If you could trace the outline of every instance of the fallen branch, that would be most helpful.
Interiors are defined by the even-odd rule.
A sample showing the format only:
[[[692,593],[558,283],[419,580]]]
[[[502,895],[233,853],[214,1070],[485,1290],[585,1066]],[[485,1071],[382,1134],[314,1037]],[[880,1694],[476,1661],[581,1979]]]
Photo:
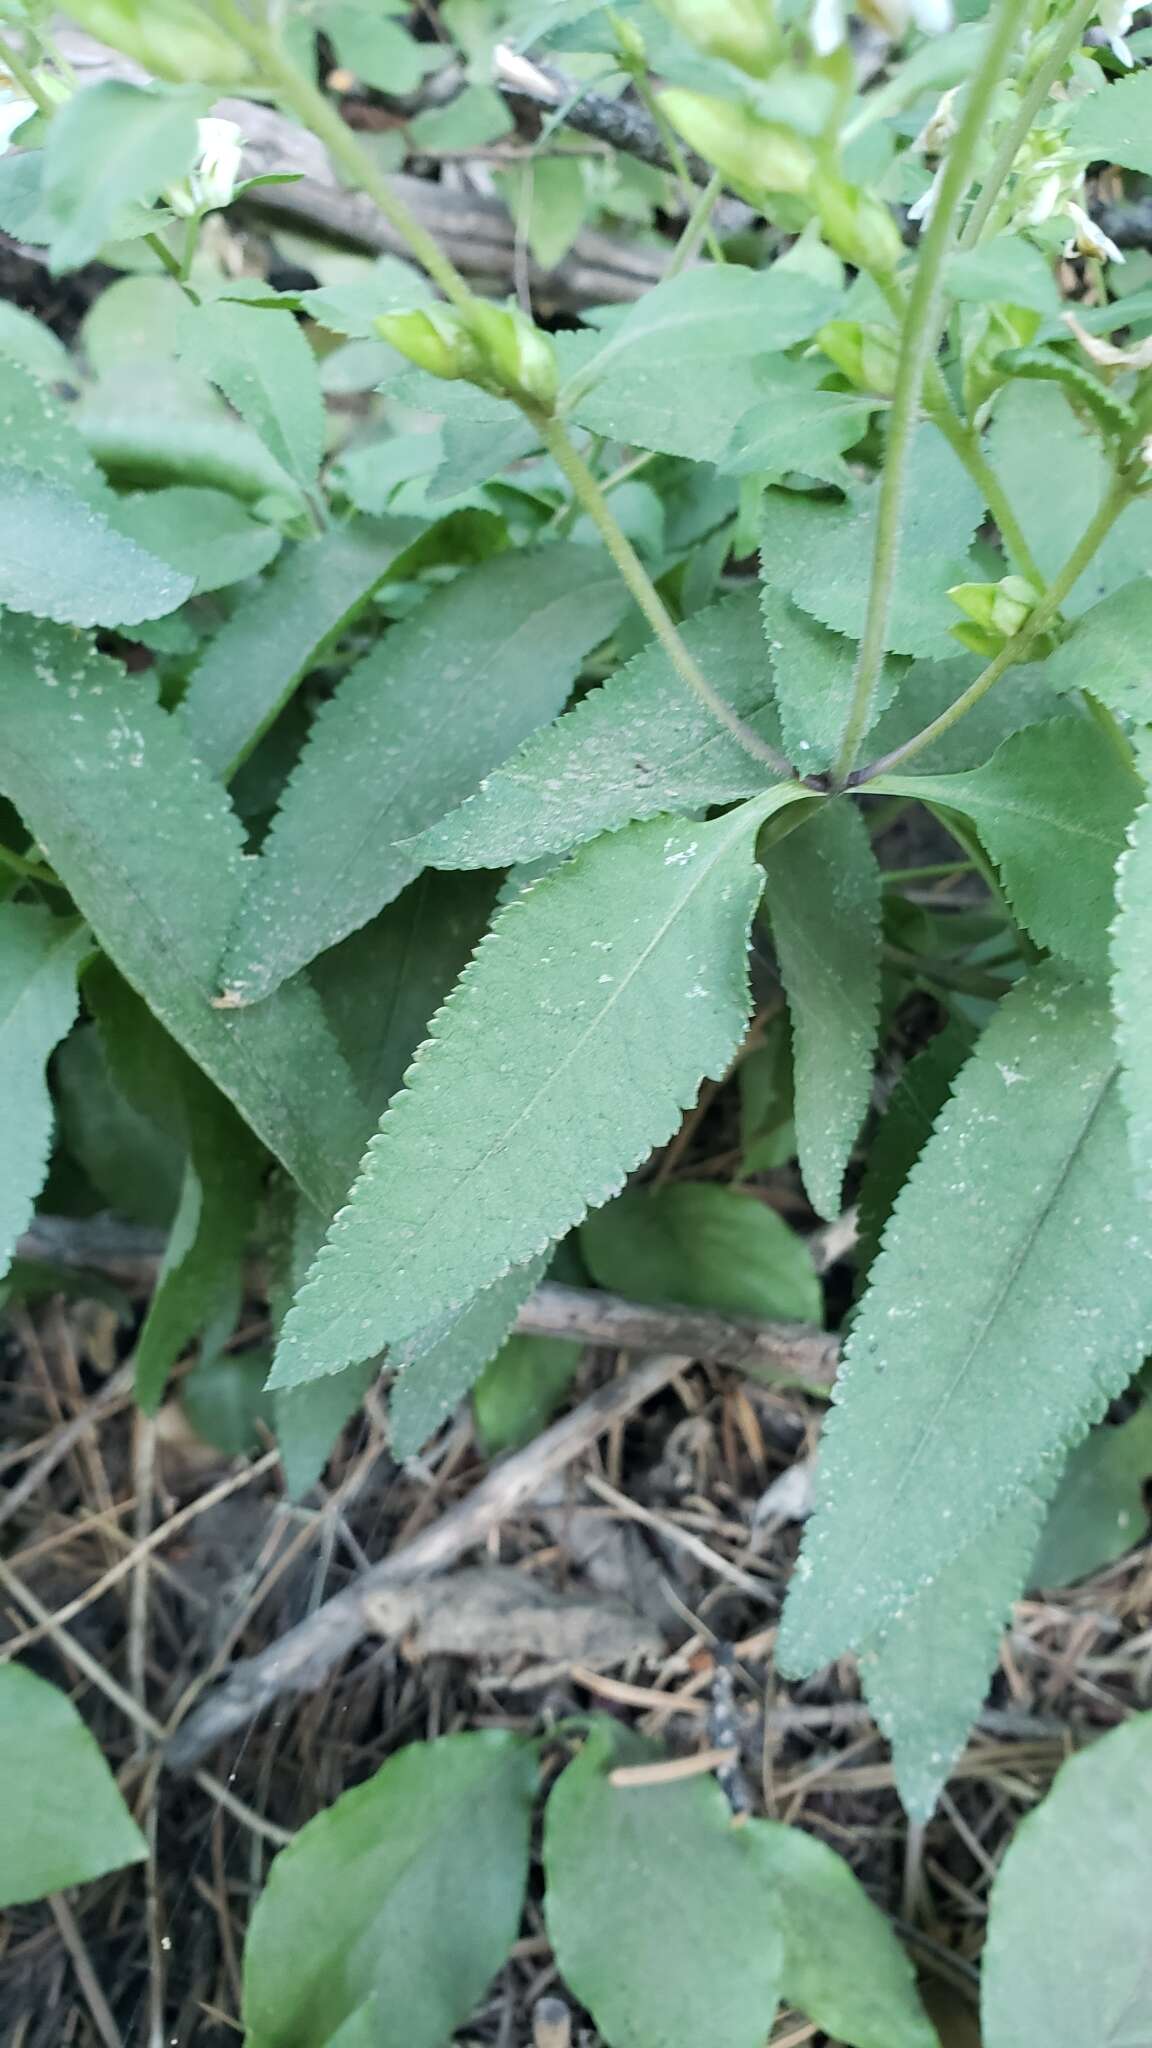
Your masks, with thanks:
[[[518,1315],[516,1327],[519,1334],[566,1338],[618,1349],[650,1352],[672,1348],[696,1361],[730,1367],[756,1379],[777,1381],[784,1376],[827,1387],[834,1380],[840,1348],[837,1337],[812,1325],[731,1317],[681,1306],[653,1307],[597,1291],[546,1283],[538,1287]]]
[[[176,1772],[190,1771],[224,1737],[249,1723],[284,1693],[315,1691],[332,1668],[372,1629],[372,1597],[407,1581],[442,1571],[483,1541],[497,1525],[528,1503],[546,1481],[672,1381],[692,1361],[678,1354],[652,1357],[623,1377],[607,1382],[526,1448],[497,1463],[472,1493],[396,1552],[375,1565],[254,1658],[235,1665],[219,1689],[207,1697],[169,1741],[164,1761]]]

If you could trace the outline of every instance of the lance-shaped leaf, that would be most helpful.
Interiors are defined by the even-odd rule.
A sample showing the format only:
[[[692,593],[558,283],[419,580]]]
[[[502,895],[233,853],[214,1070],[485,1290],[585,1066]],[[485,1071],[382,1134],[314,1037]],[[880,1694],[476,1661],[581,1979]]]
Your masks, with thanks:
[[[416,522],[393,519],[333,530],[284,554],[272,573],[238,609],[215,636],[191,677],[181,710],[197,753],[217,774],[227,778],[243,760],[307,672],[318,663],[367,602],[401,553],[419,534]]]
[[[1082,719],[1063,718],[1032,726],[1010,736],[982,768],[964,773],[932,777],[894,775],[878,778],[869,786],[878,792],[916,798],[971,818],[1000,875],[1015,915],[1036,940],[1090,975],[1106,970],[1108,929],[1114,913],[1115,869],[1141,789],[1134,767],[1099,727]]]
[[[786,754],[802,774],[829,769],[835,760],[849,714],[857,657],[856,643],[828,629],[789,599],[784,591],[765,581],[760,595],[763,624],[776,681],[776,698]],[[909,663],[891,656],[885,662],[874,693],[872,710],[875,718],[887,707]]]
[[[751,796],[765,785],[765,767],[750,756],[679,677],[662,648],[651,645],[561,719],[529,740],[514,758],[488,776],[474,796],[422,835],[417,848],[424,859],[444,868],[501,866],[563,851],[606,830],[665,811],[694,810]],[[737,594],[696,615],[683,628],[684,641],[707,676],[738,714],[771,744],[779,744],[770,659],[766,656],[753,593]]]
[[[4,1160],[0,1183],[0,1273],[7,1268],[17,1240],[29,1220],[47,1168],[54,1114],[45,1073],[48,1057],[72,1024],[77,1010],[76,976],[79,959],[90,940],[75,920],[55,918],[42,908],[0,904],[0,1112],[4,1133]]]
[[[1050,962],[1008,995],[979,1043],[896,1205],[849,1344],[821,1455],[820,1500],[785,1614],[780,1656],[790,1669],[811,1669],[875,1634],[929,1578],[937,1576],[979,1532],[999,1520],[1132,1377],[1152,1337],[1152,1244],[1131,1181],[1107,1001]]]
[[[0,695],[0,789],[13,802],[115,963],[165,1026],[319,1205],[330,1213],[347,1186],[349,1170],[363,1139],[364,1109],[313,990],[300,981],[255,1013],[218,1008],[216,966],[245,885],[241,829],[224,796],[195,756],[178,721],[157,706],[150,678],[130,675],[63,629],[8,618],[0,631],[5,683]]]
[[[324,412],[315,355],[291,312],[244,305],[235,299],[222,299],[188,308],[180,325],[179,352],[217,386],[241,416],[249,423],[289,474],[305,488],[313,483],[323,454]]]
[[[406,841],[456,806],[537,727],[560,712],[585,655],[618,624],[628,596],[610,562],[574,544],[534,554],[508,554],[463,574],[388,632],[319,712],[250,882],[221,973],[238,1000],[255,1002],[322,951],[348,935],[399,894],[426,862]]]
[[[754,860],[754,839],[766,807],[761,801],[705,825],[659,819],[604,836],[532,885],[503,910],[450,998],[368,1151],[359,1179],[284,1326],[272,1380],[278,1386],[313,1377],[420,1333],[563,1234],[589,1208],[605,1201],[656,1144],[668,1139],[704,1075],[721,1075],[738,1044],[749,1014],[746,938],[763,875]]]
[[[881,1730],[890,1743],[897,1788],[908,1815],[917,1820],[929,1820],[987,1694],[1003,1630],[1013,1603],[1023,1593],[1044,1510],[1044,1492],[1050,1492],[1060,1468],[1057,1460],[1042,1488],[1026,1488],[1021,1499],[989,1528],[983,1529],[938,1576],[912,1595],[883,1631],[860,1651],[860,1682]]]
[[[765,898],[792,1023],[796,1137],[802,1174],[813,1207],[827,1219],[839,1214],[844,1174],[870,1099],[879,1014],[881,947],[881,884],[867,829],[857,807],[843,801],[822,805],[765,854]]]
[[[77,626],[134,624],[169,614],[193,592],[195,580],[111,525],[101,508],[63,481],[53,481],[22,468],[4,466],[0,468],[0,601],[10,610]]]
[[[1119,911],[1111,935],[1117,1039],[1122,1065],[1122,1090],[1127,1111],[1130,1151],[1138,1187],[1146,1198],[1152,1195],[1152,796],[1147,795],[1130,826],[1127,849],[1120,860],[1118,888]],[[1152,784],[1152,743],[1144,735],[1138,744],[1139,760],[1148,782]]]
[[[1024,2041],[1044,2042],[1046,2048],[1140,2048],[1149,2035],[1149,1983],[1152,1976],[1152,1920],[1147,1907],[1152,1890],[1152,1713],[1137,1714],[1063,1765],[1047,1798],[1022,1821],[1007,1850],[992,1891],[982,1979],[982,2037],[987,2048],[1019,2048]]]

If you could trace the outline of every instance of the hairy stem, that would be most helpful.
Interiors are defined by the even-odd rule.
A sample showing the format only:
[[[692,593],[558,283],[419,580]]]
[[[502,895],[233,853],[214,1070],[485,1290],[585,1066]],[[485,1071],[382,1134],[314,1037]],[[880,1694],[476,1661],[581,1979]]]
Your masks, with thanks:
[[[889,424],[887,455],[878,500],[872,578],[867,615],[856,668],[852,701],[833,779],[842,786],[851,771],[868,725],[874,692],[882,666],[900,548],[906,480],[926,376],[939,342],[941,285],[944,263],[955,243],[956,216],[969,184],[972,160],[977,152],[992,99],[1028,7],[1028,0],[1002,0],[980,67],[971,82],[963,116],[943,167],[936,205],[923,242],[908,298]]]
[[[1098,10],[1099,0],[1077,0],[1070,13],[1045,62],[1036,73],[1019,105],[1016,115],[1002,138],[961,235],[959,247],[966,250],[975,246],[981,239],[999,194],[1039,112],[1068,61],[1080,44],[1087,25]]]
[[[1130,488],[1118,478],[1103,498],[1092,521],[1020,631],[1007,643],[973,682],[943,713],[903,744],[852,777],[852,787],[866,786],[911,759],[961,720],[1010,667],[1023,660],[1037,637],[1051,625],[1063,602],[1091,560],[1130,499]]]
[[[596,527],[613,562],[681,678],[750,755],[771,767],[778,776],[793,776],[788,762],[737,715],[710,683],[691,654],[655,586],[611,510],[602,489],[559,420],[532,407],[523,406],[547,450],[567,480],[576,499]]]
[[[333,104],[289,58],[274,35],[245,16],[232,0],[212,0],[213,11],[221,22],[257,62],[264,81],[325,145],[332,159],[354,184],[368,195],[408,246],[418,263],[450,302],[463,312],[470,311],[475,299],[462,276],[379,170]]]

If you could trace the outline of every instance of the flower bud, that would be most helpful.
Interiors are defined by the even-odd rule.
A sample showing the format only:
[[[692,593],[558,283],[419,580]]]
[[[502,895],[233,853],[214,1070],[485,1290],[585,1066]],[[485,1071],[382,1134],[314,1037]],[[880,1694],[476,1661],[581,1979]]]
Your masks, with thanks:
[[[545,407],[550,407],[556,395],[559,380],[556,356],[551,340],[517,309],[477,300],[469,319],[469,326],[490,374],[475,378],[500,392],[516,392]]]
[[[437,306],[380,315],[375,320],[376,332],[409,360],[432,375],[449,380],[473,378],[483,367],[479,351],[461,316],[453,310]]]
[[[772,0],[655,0],[661,12],[704,53],[725,59],[753,75],[764,76],[771,70],[780,52]]]
[[[899,338],[893,329],[876,323],[841,320],[826,323],[815,336],[817,344],[849,381],[858,389],[882,396],[890,396],[894,389],[899,353]]]
[[[241,132],[236,123],[219,117],[204,117],[198,121],[199,158],[189,177],[178,185],[168,187],[165,196],[172,210],[182,217],[192,218],[209,211],[226,207],[233,197],[244,151]]]
[[[92,36],[138,61],[155,76],[171,81],[226,86],[238,84],[250,76],[252,67],[248,54],[213,20],[207,8],[191,0],[70,0],[68,14]]]
[[[857,269],[884,274],[895,272],[904,251],[900,231],[888,207],[863,190],[829,174],[821,173],[814,182],[812,193],[825,239],[834,251]]]
[[[735,189],[754,201],[765,193],[805,194],[811,185],[817,164],[813,150],[802,138],[783,126],[763,121],[747,109],[729,101],[676,88],[663,91],[658,98],[663,111],[690,147],[712,164]]]
[[[1040,593],[1025,578],[1012,574],[995,583],[973,583],[951,587],[947,595],[972,624],[954,626],[951,631],[961,643],[979,655],[990,657],[998,653],[1007,641],[1015,637],[1040,601]]]
[[[647,52],[643,34],[631,19],[613,11],[610,17],[612,28],[622,60],[626,66],[644,67],[647,62]]]

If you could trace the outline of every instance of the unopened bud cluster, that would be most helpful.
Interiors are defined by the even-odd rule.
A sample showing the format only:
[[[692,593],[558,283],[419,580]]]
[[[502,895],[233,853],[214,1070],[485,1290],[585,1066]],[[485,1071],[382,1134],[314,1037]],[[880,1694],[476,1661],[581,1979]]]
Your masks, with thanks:
[[[513,397],[547,410],[551,408],[558,388],[558,369],[554,348],[548,337],[516,309],[476,299],[467,312],[439,305],[381,315],[375,322],[378,334],[410,361],[436,377],[451,380],[467,380],[495,394]]]

